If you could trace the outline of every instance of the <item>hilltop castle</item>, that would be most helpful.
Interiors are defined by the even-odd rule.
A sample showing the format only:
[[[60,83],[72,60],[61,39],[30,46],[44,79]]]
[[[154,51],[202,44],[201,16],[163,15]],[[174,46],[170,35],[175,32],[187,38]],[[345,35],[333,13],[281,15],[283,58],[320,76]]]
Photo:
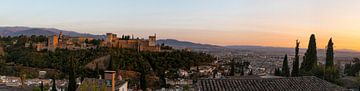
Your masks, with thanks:
[[[135,39],[132,35],[132,38],[129,37],[131,36],[124,36],[123,34],[122,38],[118,38],[116,34],[111,33],[107,33],[106,36],[106,40],[102,42],[101,46],[111,47],[120,48],[126,48],[135,49],[141,51],[160,51],[160,46],[156,45],[156,35],[152,36],[149,36],[149,39],[141,39],[137,38]]]
[[[91,41],[95,39],[94,38],[86,37],[78,37],[64,36],[61,31],[59,35],[48,36],[50,37],[48,37],[47,48],[48,50],[53,51],[57,48],[64,49],[82,49],[86,48],[88,44],[85,43],[86,39],[87,41]]]
[[[39,51],[46,49],[49,51],[55,51],[57,48],[62,49],[66,49],[75,50],[80,49],[97,48],[98,46],[103,47],[122,48],[137,49],[135,50],[142,51],[151,51],[156,52],[160,51],[160,47],[156,43],[156,35],[152,36],[149,36],[149,39],[141,39],[137,38],[135,39],[132,35],[131,39],[130,36],[124,36],[124,35],[120,38],[118,38],[116,34],[111,33],[107,33],[106,35],[106,39],[104,40],[97,40],[101,42],[100,43],[99,45],[94,45],[90,43],[85,42],[88,41],[95,41],[94,38],[86,37],[78,37],[64,36],[61,31],[60,33],[61,34],[57,35],[48,36],[48,40],[47,43],[40,43],[34,44],[34,47]]]

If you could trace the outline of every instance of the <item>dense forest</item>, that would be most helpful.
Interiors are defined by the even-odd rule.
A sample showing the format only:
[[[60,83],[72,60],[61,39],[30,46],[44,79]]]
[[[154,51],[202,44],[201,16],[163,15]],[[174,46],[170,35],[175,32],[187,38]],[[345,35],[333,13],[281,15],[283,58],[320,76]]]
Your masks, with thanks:
[[[182,50],[175,50],[163,52],[149,52],[145,51],[141,52],[133,49],[124,49],[101,47],[90,49],[73,50],[59,49],[53,52],[47,51],[36,51],[36,49],[29,47],[24,47],[25,43],[47,42],[46,37],[42,36],[33,36],[29,37],[25,36],[20,36],[18,37],[4,37],[0,38],[1,45],[3,48],[5,54],[1,56],[0,65],[0,75],[26,76],[23,78],[34,78],[38,77],[38,72],[32,72],[28,70],[29,68],[40,69],[44,69],[55,70],[50,72],[46,75],[46,78],[64,79],[83,78],[96,78],[100,75],[103,75],[103,70],[123,70],[132,71],[136,72],[140,74],[139,78],[135,79],[128,79],[131,86],[140,82],[141,88],[145,89],[148,85],[146,81],[149,79],[149,76],[155,76],[160,78],[161,80],[155,83],[160,83],[162,87],[165,86],[165,78],[173,78],[177,77],[171,74],[180,69],[190,69],[190,67],[202,65],[211,63],[214,59],[213,57],[207,54]],[[110,61],[108,62],[107,69],[99,69],[97,66],[96,69],[90,69],[84,66],[89,63],[95,59],[106,55],[110,55],[111,57]],[[165,75],[165,71],[171,71],[166,74]],[[164,48],[172,49],[168,47]]]

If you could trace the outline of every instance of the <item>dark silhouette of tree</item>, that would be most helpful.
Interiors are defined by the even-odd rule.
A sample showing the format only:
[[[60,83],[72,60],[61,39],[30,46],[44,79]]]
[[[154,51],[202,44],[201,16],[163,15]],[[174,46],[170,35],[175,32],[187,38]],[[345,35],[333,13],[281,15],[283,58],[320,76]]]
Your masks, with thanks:
[[[317,66],[317,52],[316,41],[315,36],[313,33],[310,38],[308,48],[305,54],[305,58],[303,62],[302,61],[301,70],[303,70],[304,72],[308,72],[310,71]]]
[[[56,87],[56,83],[54,78],[52,78],[52,84],[53,82],[52,86],[52,90],[50,91],[57,91]]]
[[[253,75],[253,70],[250,69],[250,73],[249,71],[248,75]]]
[[[295,77],[299,76],[299,45],[300,43],[297,39],[296,43],[295,54],[295,59],[293,63],[293,67],[291,75],[293,76],[291,77]]]
[[[74,72],[75,68],[75,61],[77,61],[74,57],[70,57],[68,61],[69,63],[69,70],[68,68],[69,74],[69,80],[68,87],[68,91],[75,91],[76,89],[76,83],[75,70]]]
[[[287,53],[284,58],[283,63],[282,70],[283,76],[288,77],[290,76],[290,71],[288,66],[288,62]]]
[[[43,82],[41,80],[40,86],[40,90],[43,91],[44,91],[44,89]]]
[[[279,68],[275,68],[275,70],[274,75],[277,76],[282,76],[282,73],[280,69]]]
[[[355,76],[359,73],[360,69],[360,59],[358,58],[354,58],[353,61],[354,62],[356,63],[352,65],[351,64],[347,64],[345,67],[345,69],[344,70],[346,71],[344,71],[346,75],[347,74],[349,76]]]
[[[94,70],[97,78],[100,78],[101,77],[100,72],[100,71],[97,61],[95,64],[95,69]]]
[[[240,75],[242,76],[246,75],[245,74],[244,68],[242,63],[240,67],[241,68],[240,73],[241,71]]]
[[[86,38],[84,42],[87,44],[89,43],[89,40],[87,39]]]
[[[216,78],[216,74],[218,73],[218,69],[215,69],[213,72],[213,78]]]
[[[148,68],[145,68],[145,66],[144,62],[138,62],[139,67],[138,71],[139,69],[140,75],[140,87],[143,91],[147,91],[147,87],[148,83],[147,84],[146,76],[148,73],[146,69]],[[144,61],[143,59],[142,61]]]
[[[95,39],[91,41],[92,44],[98,46],[100,45],[101,40],[99,39]]]
[[[114,70],[113,67],[113,62],[112,57],[110,57],[110,61],[109,59],[107,70]]]
[[[230,76],[234,76],[235,74],[235,60],[233,59],[231,59],[231,64],[230,62],[231,67],[230,72]]]
[[[140,87],[143,91],[147,91],[147,85],[146,74],[144,72],[140,74]]]
[[[334,67],[334,61],[333,63],[334,59],[334,54],[333,49],[334,51],[333,47],[334,43],[332,42],[332,38],[330,38],[330,39],[327,46],[326,55],[326,68]]]

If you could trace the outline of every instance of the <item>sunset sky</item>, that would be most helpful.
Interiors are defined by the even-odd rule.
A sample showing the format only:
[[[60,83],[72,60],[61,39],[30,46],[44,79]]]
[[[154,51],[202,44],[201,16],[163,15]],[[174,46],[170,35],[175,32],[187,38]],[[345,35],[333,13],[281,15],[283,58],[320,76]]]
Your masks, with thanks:
[[[103,34],[110,32],[120,34],[132,34],[142,37],[149,35],[157,34],[159,38],[164,39],[168,38],[195,42],[222,45],[253,45],[270,46],[291,47],[295,46],[295,40],[299,39],[302,43],[301,47],[307,47],[308,39],[311,34],[316,34],[318,44],[318,48],[324,48],[328,40],[332,37],[335,43],[335,49],[351,49],[360,51],[360,0],[0,0],[0,26],[21,26],[38,27],[55,28],[80,32],[84,33]]]

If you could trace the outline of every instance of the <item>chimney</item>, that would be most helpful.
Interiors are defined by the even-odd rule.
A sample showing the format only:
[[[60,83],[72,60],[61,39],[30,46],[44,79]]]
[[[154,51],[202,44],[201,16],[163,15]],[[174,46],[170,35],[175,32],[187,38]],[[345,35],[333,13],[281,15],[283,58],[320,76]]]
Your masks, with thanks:
[[[116,72],[114,71],[105,71],[105,78],[104,78],[106,82],[107,90],[108,91],[115,91],[115,81],[116,83],[115,76]]]

